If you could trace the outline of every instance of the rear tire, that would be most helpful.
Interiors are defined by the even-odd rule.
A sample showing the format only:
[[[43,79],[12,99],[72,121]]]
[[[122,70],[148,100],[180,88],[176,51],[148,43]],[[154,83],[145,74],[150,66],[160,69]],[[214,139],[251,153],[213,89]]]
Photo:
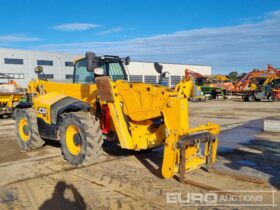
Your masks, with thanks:
[[[257,100],[256,99],[254,95],[252,94],[248,96],[248,100],[249,102],[253,102]]]
[[[22,109],[18,110],[15,118],[16,122],[16,132],[18,143],[21,149],[26,150],[30,150],[37,149],[43,147],[44,143],[45,143],[44,140],[40,137],[38,129],[37,118],[35,110],[31,108],[26,108],[28,109]]]
[[[76,112],[67,113],[62,116],[62,120],[60,128],[60,140],[62,152],[66,160],[72,165],[77,166],[81,164],[86,160],[86,162],[96,162],[101,154],[102,148],[102,133],[100,127],[99,121],[95,119],[96,118],[87,112],[80,111]]]
[[[273,102],[277,99],[272,95],[270,95],[268,98],[269,102]]]

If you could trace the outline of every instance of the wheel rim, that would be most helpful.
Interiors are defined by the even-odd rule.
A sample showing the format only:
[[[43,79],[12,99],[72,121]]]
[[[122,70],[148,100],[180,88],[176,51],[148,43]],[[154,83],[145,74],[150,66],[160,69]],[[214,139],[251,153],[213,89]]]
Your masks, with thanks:
[[[249,98],[248,98],[250,102],[253,102],[254,101],[254,97],[253,96],[249,96]]]
[[[81,138],[77,126],[73,125],[69,125],[67,128],[66,133],[66,145],[69,151],[72,155],[78,155],[80,153],[81,149]]]
[[[27,142],[29,139],[29,132],[28,123],[27,119],[23,118],[21,118],[19,122],[19,133],[22,140],[22,141]]]

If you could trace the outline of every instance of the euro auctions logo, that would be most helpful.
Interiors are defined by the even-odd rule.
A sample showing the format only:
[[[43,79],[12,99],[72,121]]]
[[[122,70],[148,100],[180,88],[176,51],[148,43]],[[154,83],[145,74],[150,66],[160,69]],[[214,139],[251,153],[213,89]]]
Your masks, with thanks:
[[[205,193],[196,193],[192,192],[183,194],[179,192],[171,193],[166,193],[166,203],[171,204],[176,204],[182,206],[241,206],[246,207],[244,206],[251,207],[255,206],[272,207],[276,207],[277,205],[275,202],[274,194],[275,192],[274,190],[270,191],[238,191],[228,190],[226,191],[213,191]]]
[[[216,193],[188,193],[185,195],[180,194],[182,193],[166,193],[167,203],[171,203],[176,204],[174,203],[187,204],[199,203],[201,204],[205,203],[206,204],[214,204],[218,203],[218,194]]]

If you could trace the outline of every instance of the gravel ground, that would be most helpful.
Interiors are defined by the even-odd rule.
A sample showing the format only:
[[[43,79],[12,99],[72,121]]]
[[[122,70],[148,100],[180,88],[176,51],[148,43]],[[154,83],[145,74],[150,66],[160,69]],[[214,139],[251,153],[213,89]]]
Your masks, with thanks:
[[[274,195],[275,209],[280,209],[280,196],[278,191],[280,187],[280,133],[268,133],[262,131],[263,120],[272,117],[280,119],[280,103],[259,102],[251,103],[236,101],[210,101],[199,103],[190,103],[190,124],[193,126],[210,121],[220,124],[222,131],[220,135],[217,168],[230,172],[257,178],[265,182],[260,184],[233,178],[232,176],[220,175],[202,170],[197,170],[187,174],[187,179],[204,184],[199,186],[190,182],[186,184],[179,183],[177,178],[165,180],[160,176],[160,167],[162,156],[162,149],[144,153],[122,151],[117,148],[111,147],[104,152],[99,162],[78,168],[73,168],[66,163],[61,155],[59,143],[47,142],[46,146],[38,150],[27,152],[21,152],[17,144],[13,119],[0,119],[0,209],[117,209],[214,209],[251,209],[270,209],[273,201],[272,191],[276,191]],[[255,201],[256,207],[243,206],[235,204],[227,207],[215,205],[200,206],[187,203],[167,203],[168,193],[180,193],[187,196],[191,193],[202,193],[206,194],[215,189],[220,191],[217,195],[250,195],[254,193],[261,194],[263,202]],[[206,185],[212,189],[205,189]]]

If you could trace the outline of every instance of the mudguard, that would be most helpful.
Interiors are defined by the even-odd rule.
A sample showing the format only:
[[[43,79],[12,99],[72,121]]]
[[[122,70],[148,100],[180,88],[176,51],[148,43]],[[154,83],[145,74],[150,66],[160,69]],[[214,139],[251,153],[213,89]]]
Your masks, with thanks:
[[[67,112],[73,112],[82,110],[87,112],[90,108],[90,105],[83,101],[65,95],[57,92],[53,92],[37,97],[34,101],[34,107],[36,111],[37,116],[37,120],[39,131],[41,137],[55,140],[59,140],[58,139],[59,122],[58,121],[62,113]]]
[[[73,112],[83,110],[83,111],[87,111],[90,109],[90,105],[87,103],[81,100],[62,94],[58,92],[52,92],[40,96],[35,98],[34,101],[34,110],[35,108],[37,114],[37,118],[40,118],[44,120],[46,124],[53,125],[57,125],[60,115],[64,112]]]
[[[87,111],[90,109],[90,105],[85,102],[78,100],[74,98],[68,96],[58,101],[51,105],[51,110],[50,108],[51,114],[51,121],[53,125],[56,125],[57,123],[58,118],[63,112],[67,111],[77,111],[82,110]]]

